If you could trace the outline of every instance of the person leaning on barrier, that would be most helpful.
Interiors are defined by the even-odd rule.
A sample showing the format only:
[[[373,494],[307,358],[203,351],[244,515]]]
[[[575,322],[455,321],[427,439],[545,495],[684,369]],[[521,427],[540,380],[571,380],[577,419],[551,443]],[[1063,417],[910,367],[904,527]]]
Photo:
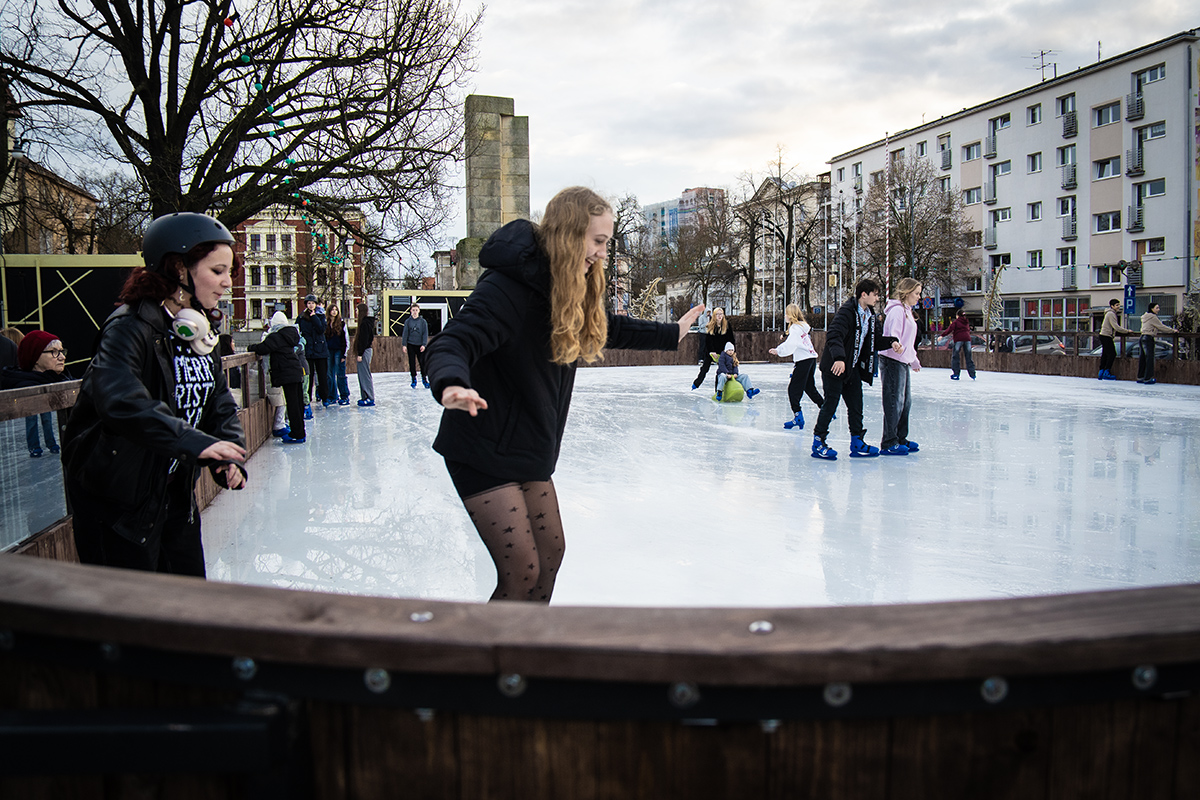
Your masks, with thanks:
[[[83,376],[79,396],[65,431],[63,449],[66,491],[72,506],[75,543],[82,563],[205,577],[205,565],[194,490],[200,467],[208,466],[219,486],[238,490],[245,482],[245,444],[236,406],[220,365],[215,327],[221,321],[217,303],[232,284],[231,274],[237,266],[233,237],[223,224],[204,214],[180,213],[157,218],[148,228],[143,243],[144,268],[133,269],[119,296],[123,304],[102,324],[95,355]]]

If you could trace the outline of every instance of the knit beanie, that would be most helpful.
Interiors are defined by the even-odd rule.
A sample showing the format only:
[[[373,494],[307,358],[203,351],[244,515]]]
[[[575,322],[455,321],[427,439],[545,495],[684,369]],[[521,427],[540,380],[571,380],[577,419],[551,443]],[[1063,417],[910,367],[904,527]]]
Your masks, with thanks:
[[[735,345],[731,342],[727,342],[724,348],[724,352],[731,352],[735,351]]]
[[[282,311],[276,311],[270,319],[269,324],[270,328],[273,329],[280,328],[289,324],[289,321]]]
[[[43,330],[34,330],[24,336],[18,347],[18,364],[21,369],[27,371],[31,370],[41,355],[52,342],[59,340],[57,336]]]

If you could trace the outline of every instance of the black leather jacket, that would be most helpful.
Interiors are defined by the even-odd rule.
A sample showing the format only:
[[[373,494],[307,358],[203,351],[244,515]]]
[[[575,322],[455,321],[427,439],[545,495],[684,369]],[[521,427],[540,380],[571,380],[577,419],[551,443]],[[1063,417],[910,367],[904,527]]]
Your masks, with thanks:
[[[106,320],[99,336],[96,353],[84,374],[78,399],[65,430],[62,453],[68,495],[84,493],[94,506],[101,506],[113,512],[107,521],[119,535],[140,545],[159,532],[165,515],[166,487],[171,460],[179,459],[178,476],[194,486],[200,453],[220,440],[245,444],[235,402],[228,389],[217,352],[212,353],[214,384],[204,406],[198,429],[176,416],[175,384],[171,334],[161,306],[144,300],[135,306],[121,306]]]

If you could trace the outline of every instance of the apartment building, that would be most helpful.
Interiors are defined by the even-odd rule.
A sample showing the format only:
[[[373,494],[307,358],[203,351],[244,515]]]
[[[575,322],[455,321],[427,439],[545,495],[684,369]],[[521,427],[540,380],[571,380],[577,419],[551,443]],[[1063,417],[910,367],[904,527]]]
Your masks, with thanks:
[[[980,321],[985,294],[995,279],[1003,302],[1002,327],[1024,330],[1096,330],[1110,298],[1124,298],[1127,285],[1135,298],[1134,314],[1140,316],[1150,302],[1161,302],[1163,318],[1170,318],[1182,305],[1185,293],[1200,291],[1196,257],[1200,242],[1200,199],[1198,195],[1200,120],[1198,31],[1192,29],[833,157],[830,161],[833,215],[852,218],[872,181],[888,181],[889,166],[913,154],[930,159],[941,175],[942,190],[962,192],[974,234],[979,273],[957,289],[971,316]]]
[[[642,212],[646,220],[647,232],[662,239],[669,239],[675,236],[682,225],[688,224],[693,215],[712,205],[725,203],[725,190],[720,188],[698,187],[684,190],[678,198],[642,206]]]
[[[285,205],[274,205],[234,228],[238,254],[243,258],[244,268],[236,278],[233,289],[232,318],[244,329],[261,330],[279,304],[287,316],[294,319],[303,305],[303,298],[310,293],[317,295],[325,305],[336,303],[346,318],[353,318],[353,307],[363,299],[363,247],[358,231],[364,218],[357,211],[347,215],[351,226],[347,229],[336,229],[324,223],[309,223],[301,210]]]

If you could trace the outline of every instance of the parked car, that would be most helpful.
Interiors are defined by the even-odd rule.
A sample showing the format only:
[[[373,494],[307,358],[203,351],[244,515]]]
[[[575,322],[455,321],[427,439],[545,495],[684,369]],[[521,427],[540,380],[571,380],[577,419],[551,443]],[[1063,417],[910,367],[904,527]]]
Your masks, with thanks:
[[[1135,338],[1125,340],[1123,349],[1120,340],[1114,342],[1118,355],[1136,359],[1140,358],[1141,351],[1140,340]],[[1155,339],[1155,359],[1170,359],[1174,357],[1171,340]],[[1100,356],[1102,352],[1102,347],[1097,347],[1086,354],[1094,356]]]
[[[974,352],[981,352],[986,351],[986,341],[981,337],[976,335],[972,335],[971,340],[971,350]],[[938,349],[951,349],[951,339],[949,335],[942,335],[935,340],[935,347]]]
[[[1037,354],[1055,354],[1066,355],[1065,345],[1059,337],[1048,334],[1036,334]],[[1020,353],[1033,353],[1034,334],[1014,334],[1008,338],[1003,349],[1007,352]]]

